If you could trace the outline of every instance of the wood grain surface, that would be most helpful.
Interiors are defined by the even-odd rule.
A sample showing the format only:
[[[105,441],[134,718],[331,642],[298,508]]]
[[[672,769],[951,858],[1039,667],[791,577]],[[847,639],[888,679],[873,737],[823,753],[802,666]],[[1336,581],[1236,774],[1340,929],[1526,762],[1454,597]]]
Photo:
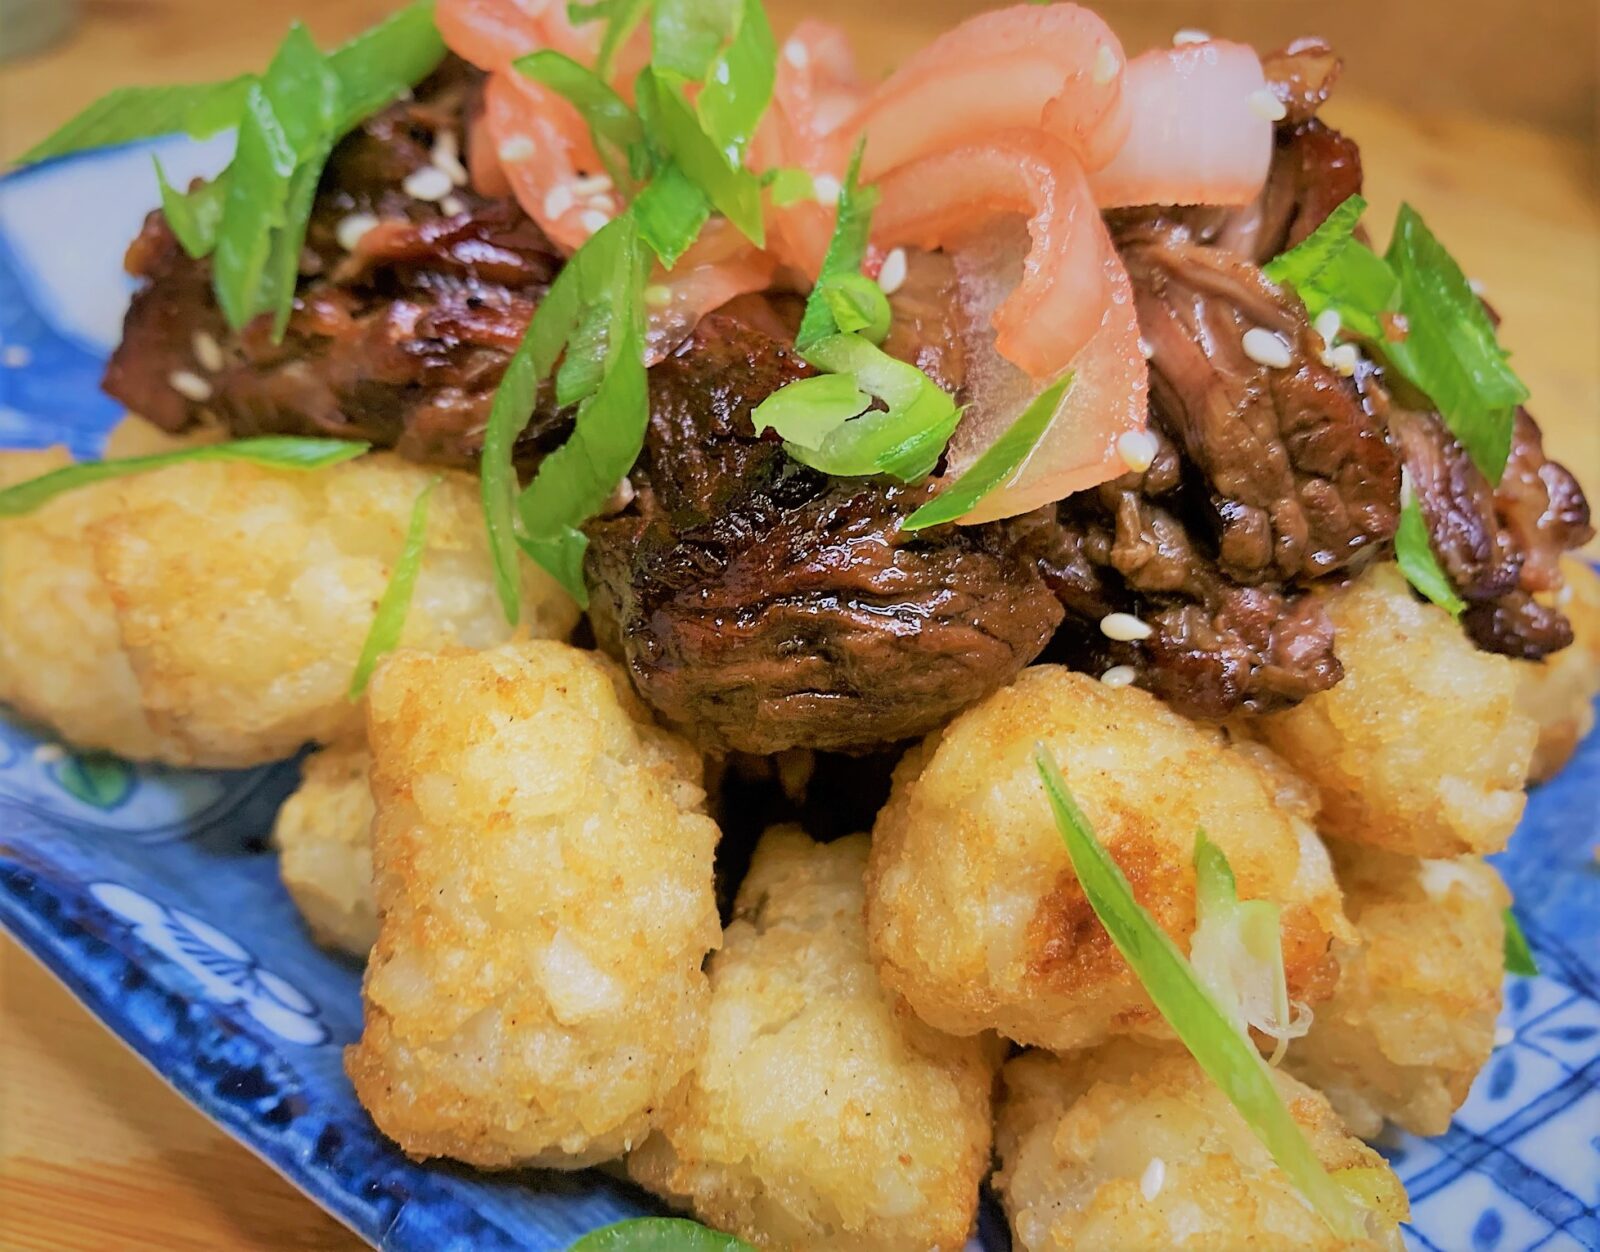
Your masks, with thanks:
[[[105,1031],[8,938],[0,940],[0,1249],[39,1252],[335,1249],[359,1248],[360,1242],[188,1106]],[[1329,115],[1361,142],[1374,222],[1388,222],[1402,198],[1417,205],[1504,316],[1503,337],[1530,387],[1551,448],[1593,488],[1600,488],[1600,243],[1592,120],[1563,113],[1546,127],[1453,111],[1418,112],[1413,94],[1390,100],[1346,94]],[[104,90],[123,83],[210,78],[259,65],[290,17],[303,14],[320,39],[340,39],[386,12],[388,0],[237,0],[88,0],[76,35],[52,51],[0,68],[0,160],[15,154]],[[842,20],[856,32],[864,67],[878,73],[956,14],[979,6],[966,0],[860,3],[856,0],[774,0],[769,6],[781,31],[805,11]],[[1208,14],[1259,26],[1268,39],[1297,5],[1206,4]],[[1561,103],[1546,91],[1530,115],[1545,115]],[[1142,34],[1148,15],[1128,24]]]

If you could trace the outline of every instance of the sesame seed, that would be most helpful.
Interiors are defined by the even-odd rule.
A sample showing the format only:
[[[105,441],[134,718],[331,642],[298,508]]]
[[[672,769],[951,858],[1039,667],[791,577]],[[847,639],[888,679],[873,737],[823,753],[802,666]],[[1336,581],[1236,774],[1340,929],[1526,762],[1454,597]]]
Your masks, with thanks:
[[[1138,347],[1142,357],[1148,361],[1153,357],[1153,346],[1142,335],[1138,340]]]
[[[1469,288],[1474,295],[1482,296],[1485,290],[1485,286],[1479,279],[1473,278],[1468,278],[1468,284]]]
[[[1313,327],[1327,345],[1332,346],[1341,328],[1342,320],[1337,309],[1327,308],[1314,320]]]
[[[202,368],[209,372],[214,373],[224,369],[225,358],[222,350],[216,339],[206,331],[195,331],[192,337],[192,347],[195,358]]]
[[[1326,355],[1329,365],[1342,375],[1348,377],[1355,373],[1361,360],[1360,353],[1355,345],[1346,343],[1329,349]]]
[[[427,201],[438,201],[451,192],[453,184],[449,175],[432,164],[413,171],[402,181],[402,190],[408,195],[418,200]]]
[[[565,183],[555,187],[546,195],[543,206],[545,217],[552,220],[561,218],[576,205],[576,198],[570,186]]]
[[[655,308],[663,308],[672,301],[672,290],[669,286],[662,284],[651,284],[644,289],[643,298],[646,305]]]
[[[624,475],[600,509],[603,516],[607,516],[617,513],[628,507],[635,497],[636,491],[630,479]]]
[[[1515,1032],[1511,1027],[1501,1026],[1496,1029],[1493,1041],[1494,1047],[1499,1048],[1507,1046],[1515,1040]]]
[[[185,398],[198,403],[208,400],[213,395],[211,385],[203,378],[191,371],[185,370],[176,370],[169,374],[167,380],[172,389]]]
[[[908,270],[907,256],[903,248],[897,247],[889,252],[881,267],[878,279],[879,286],[886,295],[893,295],[905,282]]]
[[[336,226],[336,242],[346,251],[354,251],[368,232],[379,225],[379,218],[371,213],[357,213],[346,216]]]
[[[587,209],[579,216],[579,223],[585,231],[592,235],[602,229],[612,220],[610,214],[598,209]]]
[[[458,195],[452,194],[443,198],[439,203],[440,208],[445,214],[453,216],[467,212],[467,203]]]
[[[536,147],[532,139],[524,135],[517,135],[507,140],[498,147],[498,155],[503,162],[512,163],[526,161],[535,155]]]
[[[1165,1181],[1165,1161],[1159,1157],[1152,1157],[1141,1176],[1140,1185],[1141,1194],[1147,1202],[1153,1201],[1162,1189]]]
[[[841,191],[841,185],[838,179],[830,175],[824,174],[815,176],[813,180],[814,193],[818,202],[827,205],[837,204]]]
[[[1136,679],[1137,674],[1134,668],[1128,665],[1118,665],[1108,669],[1099,677],[1102,684],[1110,688],[1120,688],[1132,685]]]
[[[65,759],[66,754],[65,749],[58,743],[39,743],[32,752],[32,758],[36,763],[47,764],[58,762]]]
[[[1100,622],[1100,627],[1103,634],[1114,641],[1131,642],[1146,639],[1152,635],[1153,629],[1149,624],[1133,614],[1121,612],[1114,612],[1103,617]]]
[[[1245,355],[1258,364],[1271,368],[1281,369],[1290,366],[1292,355],[1289,345],[1279,336],[1266,328],[1255,327],[1245,332],[1242,338],[1242,345]]]
[[[1153,433],[1147,430],[1127,431],[1117,439],[1117,449],[1120,456],[1129,469],[1142,472],[1151,466],[1159,450],[1159,441]]]
[[[1091,81],[1097,85],[1104,85],[1111,82],[1121,70],[1121,62],[1113,49],[1109,45],[1101,44],[1097,50],[1091,74]]]
[[[1200,29],[1185,28],[1175,32],[1172,38],[1173,46],[1178,47],[1209,42],[1211,38],[1209,33]]]
[[[30,349],[23,344],[6,345],[0,352],[0,363],[9,368],[18,369],[25,368],[33,361]]]
[[[794,68],[802,70],[806,69],[809,63],[809,52],[801,40],[791,39],[784,46],[784,58]]]
[[[586,198],[609,193],[613,187],[613,183],[610,177],[604,174],[593,174],[574,179],[571,184],[572,190],[576,196]]]
[[[468,172],[461,162],[458,136],[453,130],[445,130],[437,133],[430,155],[431,165],[445,174],[456,187],[465,186],[469,180]]]
[[[1271,123],[1283,120],[1287,114],[1287,106],[1269,88],[1261,88],[1251,93],[1248,99],[1250,110]]]

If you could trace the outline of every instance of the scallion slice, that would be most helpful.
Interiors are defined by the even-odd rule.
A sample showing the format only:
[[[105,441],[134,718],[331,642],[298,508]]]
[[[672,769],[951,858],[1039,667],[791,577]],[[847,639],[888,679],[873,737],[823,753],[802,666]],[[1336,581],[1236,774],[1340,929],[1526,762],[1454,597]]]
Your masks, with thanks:
[[[642,1218],[617,1223],[592,1232],[571,1245],[568,1252],[754,1252],[750,1245],[735,1237],[717,1232],[687,1219],[673,1218]]]
[[[349,693],[351,699],[359,699],[364,693],[379,660],[399,645],[426,549],[427,517],[429,500],[442,479],[434,477],[420,491],[414,504],[402,548],[392,568],[388,583],[382,595],[352,677]]]
[[[1539,971],[1527,939],[1512,909],[1508,907],[1503,912],[1505,930],[1504,941],[1504,966],[1507,972],[1521,976],[1536,976]]]

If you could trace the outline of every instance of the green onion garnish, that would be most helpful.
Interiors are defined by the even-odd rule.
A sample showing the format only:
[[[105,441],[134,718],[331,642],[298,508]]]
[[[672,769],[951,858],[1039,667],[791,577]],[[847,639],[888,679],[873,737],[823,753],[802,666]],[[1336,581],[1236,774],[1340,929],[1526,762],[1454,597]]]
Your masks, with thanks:
[[[751,1246],[740,1239],[714,1231],[687,1219],[671,1218],[642,1218],[617,1223],[592,1232],[571,1245],[568,1252],[755,1252]]]
[[[0,518],[28,514],[60,494],[94,483],[146,472],[187,461],[241,461],[281,470],[316,470],[356,458],[369,450],[369,443],[331,439],[281,436],[265,436],[123,459],[89,462],[66,466],[33,479],[0,490]]]
[[[524,76],[548,87],[569,101],[585,119],[596,148],[616,186],[626,192],[633,188],[637,159],[631,155],[644,143],[644,130],[638,114],[626,103],[600,74],[565,55],[551,50],[539,50],[516,60],[512,66]]]
[[[1502,911],[1505,930],[1504,941],[1504,966],[1507,972],[1521,976],[1536,976],[1539,971],[1527,939],[1512,909],[1508,907]]]
[[[437,475],[429,481],[419,493],[413,507],[405,539],[379,603],[352,677],[349,693],[351,699],[359,699],[365,691],[378,661],[397,646],[401,638],[426,549],[427,514],[429,499],[441,480]]]
[[[1135,898],[1125,876],[1097,838],[1071,794],[1048,750],[1041,744],[1035,748],[1035,761],[1074,871],[1093,910],[1157,1008],[1204,1071],[1217,1083],[1287,1176],[1339,1237],[1354,1240],[1366,1236],[1363,1219],[1350,1194],[1326,1172],[1274,1085],[1270,1071],[1256,1049],[1207,990],[1174,942]]]
[[[932,499],[912,513],[902,524],[903,529],[913,531],[953,521],[970,512],[991,491],[1012,479],[1042,439],[1073,380],[1073,375],[1069,373],[1045,389],[1006,430],[963,474]]]
[[[860,186],[859,173],[864,147],[864,139],[854,150],[838,200],[835,227],[826,250],[816,286],[807,301],[795,345],[804,356],[815,343],[841,330],[823,293],[831,282],[859,273],[866,256],[872,213],[880,196],[876,188]]]
[[[1528,397],[1527,389],[1510,367],[1487,314],[1457,264],[1408,204],[1401,207],[1388,251],[1381,258],[1353,236],[1366,201],[1354,195],[1338,207],[1310,237],[1263,267],[1269,279],[1294,287],[1313,317],[1330,308],[1338,312],[1343,327],[1360,337],[1398,373],[1427,396],[1480,470],[1493,482],[1499,481],[1508,455],[1515,407]]]
[[[1458,595],[1432,549],[1425,521],[1418,501],[1411,495],[1407,484],[1402,493],[1402,507],[1394,541],[1397,564],[1410,585],[1431,602],[1459,617],[1467,605]]]
[[[17,158],[18,165],[26,165],[65,154],[181,132],[199,140],[235,126],[254,75],[243,75],[229,80],[203,84],[119,88],[102,97]]]
[[[827,305],[839,330],[846,333],[858,333],[875,344],[881,344],[889,332],[892,314],[888,299],[880,285],[862,273],[849,273],[832,278],[818,285],[818,292]]]

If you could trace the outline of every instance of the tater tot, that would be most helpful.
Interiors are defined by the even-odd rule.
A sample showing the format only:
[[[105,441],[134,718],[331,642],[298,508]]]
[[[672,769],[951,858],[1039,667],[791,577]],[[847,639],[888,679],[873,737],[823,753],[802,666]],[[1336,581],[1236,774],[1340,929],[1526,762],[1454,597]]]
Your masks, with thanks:
[[[1404,1189],[1381,1157],[1345,1132],[1325,1097],[1277,1070],[1272,1080],[1327,1171],[1361,1170],[1361,1194],[1369,1200],[1369,1239],[1343,1240],[1311,1209],[1226,1097],[1186,1052],[1123,1043],[1061,1060],[1033,1052],[1006,1064],[996,1134],[1001,1167],[995,1179],[1020,1252],[1234,1252],[1238,1249],[1295,1249],[1307,1252],[1402,1248],[1398,1224],[1408,1216]]]
[[[193,763],[237,766],[283,757],[305,742],[329,742],[359,729],[361,712],[346,696],[350,678],[408,526],[415,499],[435,473],[390,455],[376,455],[315,472],[283,472],[240,463],[187,463],[122,482],[118,505],[89,529],[97,565],[111,592],[123,640],[153,723],[187,745]],[[444,473],[428,510],[428,543],[402,639],[410,647],[491,646],[511,633],[495,595],[476,483],[469,475]],[[565,637],[578,609],[541,570],[525,570],[524,619],[535,636]]]
[[[712,865],[718,830],[705,814],[700,759],[686,742],[654,726],[614,665],[592,653],[543,640],[478,652],[398,653],[380,667],[369,693],[375,887],[381,921],[364,982],[365,1030],[346,1062],[359,1096],[381,1129],[415,1158],[447,1156],[486,1168],[531,1165],[570,1169],[620,1155],[643,1140],[669,1094],[693,1065],[703,1040],[709,988],[701,963],[719,941]]]
[[[114,609],[85,540],[86,529],[115,503],[115,483],[63,494],[31,513],[0,520],[0,700],[28,718],[43,724],[77,748],[106,750],[130,757],[182,761],[183,746],[158,731],[147,716],[134,673],[120,642]],[[0,486],[10,486],[72,464],[67,451],[57,450],[0,452]]]
[[[1352,1131],[1366,1138],[1376,1136],[1386,1118],[1421,1136],[1443,1134],[1492,1050],[1503,979],[1503,911],[1510,899],[1493,868],[1478,858],[1421,861],[1355,845],[1330,846],[1349,915],[1359,934],[1359,945],[1341,947],[1341,977],[1334,997],[1317,1009],[1309,1034],[1289,1045],[1286,1064],[1294,1074],[1326,1093]]]
[[[1530,781],[1546,781],[1560,770],[1595,724],[1594,700],[1600,693],[1600,574],[1584,559],[1571,555],[1561,562],[1566,585],[1561,597],[1562,607],[1573,625],[1574,644],[1537,662],[1514,662],[1519,675],[1518,708],[1537,724],[1538,739],[1529,772]]]
[[[777,828],[762,837],[719,952],[712,960],[710,1024],[704,1056],[655,1134],[629,1158],[629,1173],[643,1185],[690,1208],[703,1220],[768,1249],[850,1252],[919,1252],[962,1248],[974,1222],[979,1186],[989,1164],[992,1083],[1000,1045],[993,1037],[960,1039],[937,1033],[898,1006],[880,985],[869,961],[861,912],[868,839],[859,835],[821,846],[794,828]]]
[[[1349,933],[1326,852],[1303,815],[1276,802],[1280,781],[1214,731],[1187,721],[1145,692],[1111,687],[1057,666],[1038,666],[970,710],[905,757],[874,831],[867,895],[868,938],[882,978],[930,1025],[961,1035],[992,1028],[1017,1041],[1059,1050],[1087,1047],[1123,1034],[1172,1035],[1098,921],[1078,884],[1034,767],[1034,743],[1041,740],[1052,752],[1097,834],[1128,876],[1135,894],[1183,948],[1194,926],[1193,847],[1200,827],[1227,854],[1243,898],[1266,898],[1281,905],[1285,967],[1292,998],[1311,1004],[1330,994],[1337,971],[1329,940]]]
[[[377,937],[377,917],[373,891],[370,829],[374,811],[369,785],[370,755],[363,740],[357,739],[315,752],[304,763],[301,785],[280,808],[273,835],[280,852],[280,875],[317,943],[365,959]]]
[[[1493,852],[1503,847],[1520,816],[1524,801],[1523,785],[1535,739],[1535,725],[1517,707],[1518,673],[1512,660],[1478,650],[1446,611],[1416,598],[1393,563],[1373,566],[1350,586],[1326,597],[1345,678],[1290,710],[1255,719],[1254,731],[1318,788],[1322,802],[1321,829],[1328,835],[1410,855],[1436,858]]]

